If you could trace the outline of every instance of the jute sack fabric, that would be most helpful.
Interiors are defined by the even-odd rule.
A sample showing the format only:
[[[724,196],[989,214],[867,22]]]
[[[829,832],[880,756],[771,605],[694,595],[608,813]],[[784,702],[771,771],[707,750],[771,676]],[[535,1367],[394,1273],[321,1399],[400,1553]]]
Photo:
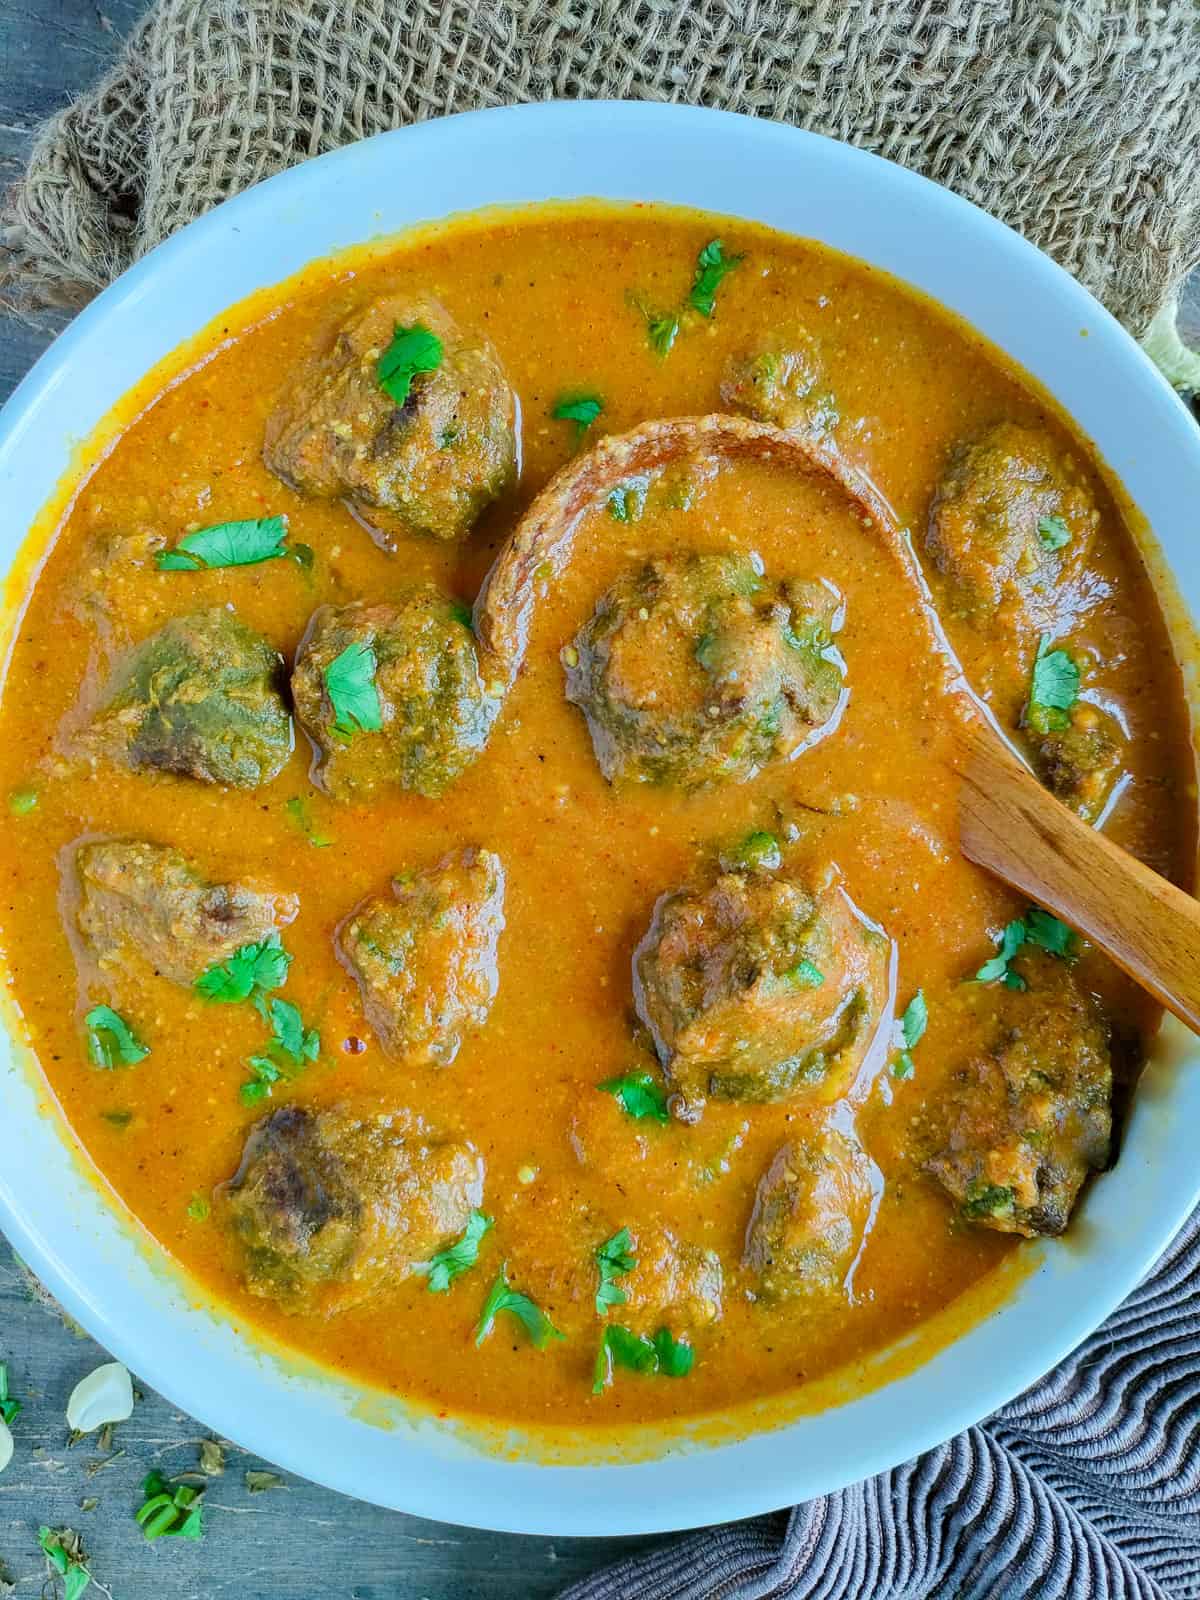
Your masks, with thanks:
[[[782,119],[862,146],[928,174],[1004,219],[1059,260],[1138,334],[1200,258],[1200,11],[1194,0],[584,0],[161,0],[136,28],[118,65],[97,87],[45,126],[3,218],[3,291],[12,302],[79,304],[178,227],[230,195],[295,162],[367,135],[446,112],[554,97],[621,97],[689,102]]]

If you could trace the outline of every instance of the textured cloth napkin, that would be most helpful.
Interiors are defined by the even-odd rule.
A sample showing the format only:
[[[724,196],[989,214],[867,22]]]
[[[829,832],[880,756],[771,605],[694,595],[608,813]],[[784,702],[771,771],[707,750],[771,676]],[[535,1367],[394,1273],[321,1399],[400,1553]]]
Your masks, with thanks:
[[[448,112],[521,101],[590,96],[683,101],[778,118],[851,142],[920,170],[1001,217],[1054,256],[1140,335],[1200,260],[1200,7],[1195,0],[159,0],[135,30],[118,65],[98,86],[46,125],[0,219],[0,291],[16,304],[80,304],[167,235],[220,200],[297,161],[377,131]],[[1034,1600],[1200,1600],[1200,1225],[1194,1220],[1153,1276],[1068,1364],[984,1425],[896,1471],[779,1516],[695,1535],[573,1587],[571,1600]]]

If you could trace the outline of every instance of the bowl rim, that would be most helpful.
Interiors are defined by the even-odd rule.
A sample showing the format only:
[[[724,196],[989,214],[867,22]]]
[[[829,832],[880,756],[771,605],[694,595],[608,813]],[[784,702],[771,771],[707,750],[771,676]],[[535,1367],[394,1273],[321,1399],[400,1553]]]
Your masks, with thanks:
[[[618,1464],[559,1466],[462,1450],[439,1430],[386,1433],[306,1374],[288,1376],[242,1342],[230,1322],[209,1337],[184,1295],[136,1252],[145,1249],[109,1211],[58,1167],[59,1193],[44,1167],[77,1150],[13,1059],[0,1063],[0,1112],[26,1129],[0,1176],[0,1222],[14,1246],[70,1313],[102,1344],[175,1405],[290,1470],[342,1492],[426,1517],[497,1530],[562,1536],[659,1532],[748,1516],[840,1488],[915,1456],[992,1413],[1057,1363],[1097,1327],[1145,1274],[1200,1199],[1200,1180],[1181,1132],[1200,1112],[1200,1072],[1178,1068],[1186,1049],[1174,1034],[1163,1068],[1149,1068],[1114,1176],[1091,1186],[1080,1247],[1034,1248],[1035,1269],[1004,1307],[914,1371],[835,1409],[731,1442]],[[412,183],[377,213],[387,234],[427,217],[538,198],[664,200],[828,239],[833,215],[842,218],[834,245],[924,289],[946,280],[940,302],[978,328],[1068,406],[1125,484],[1154,527],[1180,524],[1170,502],[1200,503],[1200,437],[1178,398],[1128,335],[1077,282],[1003,224],[927,179],[857,148],[781,124],[716,110],[636,101],[548,102],[463,113],[387,132],[292,168],[219,205],[147,254],[83,310],[22,381],[0,414],[0,503],[47,502],[71,453],[72,373],[171,322],[173,299],[193,332],[206,325],[204,272],[238,256],[271,225],[295,229],[339,192],[353,195],[352,244],[364,238],[362,189],[407,164]],[[1132,454],[1122,452],[1108,414],[1092,402],[1104,380],[1143,421]],[[1034,331],[1020,333],[1020,356],[998,332],[1018,282]],[[494,191],[492,197],[419,210],[395,224],[396,204],[421,207],[438,186],[455,194]],[[1172,569],[1192,614],[1200,614],[1200,567],[1176,557]],[[827,225],[819,236],[789,220],[806,207]],[[39,427],[63,430],[39,466]],[[97,1265],[113,1266],[116,1280],[93,1282]],[[298,1421],[298,1393],[310,1409],[307,1428]],[[309,252],[314,261],[341,248],[327,243]],[[34,490],[19,477],[32,454]],[[655,178],[645,176],[645,150],[654,150]],[[1070,322],[1088,335],[1065,337]]]

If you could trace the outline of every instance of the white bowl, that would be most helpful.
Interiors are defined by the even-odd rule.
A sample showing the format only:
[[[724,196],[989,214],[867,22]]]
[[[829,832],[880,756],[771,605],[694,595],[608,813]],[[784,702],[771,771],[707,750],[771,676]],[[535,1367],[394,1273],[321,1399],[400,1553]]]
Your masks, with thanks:
[[[1154,530],[1188,611],[1200,614],[1200,563],[1193,524],[1200,499],[1200,436],[1178,400],[1127,335],[1071,278],[1004,226],[938,187],[868,154],[790,128],[716,112],[648,104],[571,103],[482,112],[389,133],[304,165],[220,207],[150,254],[84,311],[28,376],[0,415],[0,557],[6,567],[70,462],[72,449],[151,366],[234,302],[345,246],[418,222],[485,205],[584,196],[675,202],[752,219],[823,242],[886,269],[950,307],[1041,381],[1090,437]],[[96,1182],[20,1043],[4,1044],[0,1077],[0,1221],[15,1247],[75,1318],[145,1381],[206,1424],[293,1471],[348,1493],[413,1513],[497,1529],[560,1535],[651,1532],[746,1516],[837,1488],[907,1459],[987,1415],[1058,1362],[1111,1311],[1152,1264],[1200,1197],[1194,1130],[1200,1123],[1200,1050],[1171,1031],[1142,1081],[1117,1167],[1092,1185],[1069,1240],[1031,1249],[1033,1270],[999,1309],[916,1370],[843,1405],[728,1443],[678,1439],[656,1460],[611,1452],[603,1464],[559,1465],[526,1449],[507,1456],[467,1431],[417,1416],[250,1342],[198,1295]]]

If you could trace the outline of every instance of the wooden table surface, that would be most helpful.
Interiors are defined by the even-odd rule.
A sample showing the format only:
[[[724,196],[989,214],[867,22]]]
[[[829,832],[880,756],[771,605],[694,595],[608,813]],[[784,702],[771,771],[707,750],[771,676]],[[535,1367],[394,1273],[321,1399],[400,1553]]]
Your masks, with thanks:
[[[15,1425],[16,1456],[0,1480],[0,1596],[40,1597],[46,1570],[37,1545],[38,1525],[70,1526],[82,1534],[99,1591],[122,1600],[424,1600],[538,1600],[604,1563],[660,1540],[550,1540],[483,1533],[386,1512],[291,1478],[266,1491],[250,1493],[244,1473],[270,1464],[228,1448],[225,1472],[208,1487],[207,1533],[199,1544],[168,1540],[146,1545],[133,1521],[142,1476],[154,1466],[168,1475],[195,1468],[205,1430],[150,1392],[138,1399],[132,1419],[115,1430],[112,1455],[100,1453],[93,1438],[69,1448],[64,1407],[74,1383],[105,1358],[102,1351],[49,1307],[0,1238],[0,1360],[8,1362],[12,1392],[25,1406]],[[138,0],[0,0],[0,185],[19,173],[35,124],[100,75],[143,7]],[[0,402],[65,323],[49,313],[30,320],[0,317]],[[1187,318],[1190,331],[1200,332],[1200,278],[1193,281]]]
[[[118,1600],[440,1600],[540,1600],[591,1570],[655,1540],[549,1540],[482,1533],[380,1510],[289,1477],[283,1487],[250,1494],[243,1474],[269,1464],[230,1449],[226,1470],[207,1491],[207,1532],[200,1543],[165,1540],[146,1546],[133,1520],[141,1479],[154,1466],[168,1474],[194,1468],[205,1430],[152,1393],[138,1400],[132,1420],[115,1430],[116,1459],[96,1471],[101,1456],[92,1440],[68,1449],[65,1403],[76,1381],[106,1358],[101,1350],[41,1302],[0,1237],[0,1359],[9,1363],[11,1389],[25,1407],[14,1426],[17,1454],[0,1479],[0,1597],[15,1582],[14,1600],[40,1597],[46,1568],[37,1545],[38,1525],[69,1526],[82,1533],[96,1580]],[[0,0],[0,186],[17,176],[35,124],[99,76],[142,9],[141,0]],[[0,317],[0,402],[7,396],[66,320],[52,314],[25,321]]]

